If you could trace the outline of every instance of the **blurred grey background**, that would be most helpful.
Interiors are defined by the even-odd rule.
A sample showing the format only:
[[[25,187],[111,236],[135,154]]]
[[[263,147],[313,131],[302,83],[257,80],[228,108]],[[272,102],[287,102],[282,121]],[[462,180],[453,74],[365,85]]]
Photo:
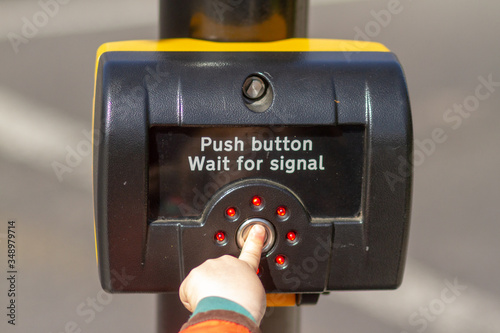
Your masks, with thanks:
[[[479,333],[500,332],[500,264],[498,259],[500,230],[500,155],[500,44],[498,40],[500,29],[500,2],[483,0],[408,0],[344,1],[312,0],[310,15],[310,37],[351,39],[362,38],[382,42],[397,54],[405,69],[411,95],[418,162],[415,168],[414,197],[408,261],[403,286],[396,291],[341,292],[322,297],[316,307],[303,307],[302,332],[378,332]],[[91,122],[95,53],[99,45],[107,41],[157,38],[157,0],[64,0],[44,22],[40,13],[48,1],[4,0],[0,2],[0,272],[0,332],[155,332],[155,297],[151,295],[103,295],[98,280],[94,248],[90,151],[73,160],[70,170],[58,176],[53,166],[64,162],[69,151],[80,149],[84,153],[89,146],[87,137]],[[18,266],[18,314],[16,327],[7,324],[6,236],[8,219],[17,220]],[[430,142],[436,129],[446,132],[444,140]],[[26,21],[41,20],[36,28],[26,30]],[[388,16],[382,16],[391,8],[398,8]],[[101,305],[91,307],[96,298]]]

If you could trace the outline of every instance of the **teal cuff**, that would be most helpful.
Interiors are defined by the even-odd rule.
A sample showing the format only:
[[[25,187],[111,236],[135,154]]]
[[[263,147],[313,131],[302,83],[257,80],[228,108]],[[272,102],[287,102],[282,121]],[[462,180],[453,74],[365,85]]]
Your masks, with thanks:
[[[247,317],[253,321],[256,322],[252,315],[243,307],[237,303],[224,298],[212,296],[208,297],[202,299],[198,304],[192,316],[193,316],[199,313],[206,312],[214,310],[223,310],[232,311],[238,313]]]

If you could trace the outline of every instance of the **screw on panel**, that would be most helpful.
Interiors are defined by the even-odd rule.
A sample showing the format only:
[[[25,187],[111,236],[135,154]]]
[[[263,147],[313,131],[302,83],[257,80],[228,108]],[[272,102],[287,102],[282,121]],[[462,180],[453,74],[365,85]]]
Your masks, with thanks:
[[[249,76],[245,81],[243,85],[243,92],[244,94],[248,99],[255,100],[259,99],[265,95],[266,91],[266,85],[265,83],[260,77],[256,76]]]

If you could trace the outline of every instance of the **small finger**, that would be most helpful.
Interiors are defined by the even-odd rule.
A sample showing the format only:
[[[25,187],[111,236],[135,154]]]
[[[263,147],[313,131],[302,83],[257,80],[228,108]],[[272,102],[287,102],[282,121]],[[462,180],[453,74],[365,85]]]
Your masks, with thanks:
[[[250,265],[256,272],[258,269],[265,238],[266,232],[265,228],[259,224],[253,226],[249,233],[248,237],[243,246],[239,259],[244,261]]]

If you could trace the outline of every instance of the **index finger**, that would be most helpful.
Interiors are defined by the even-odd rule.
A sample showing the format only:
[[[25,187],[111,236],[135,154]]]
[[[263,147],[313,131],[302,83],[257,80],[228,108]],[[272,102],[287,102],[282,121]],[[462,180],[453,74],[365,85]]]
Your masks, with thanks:
[[[266,232],[264,227],[258,224],[253,226],[249,233],[248,237],[243,246],[239,259],[248,263],[256,272],[259,266],[262,250],[263,249]]]

